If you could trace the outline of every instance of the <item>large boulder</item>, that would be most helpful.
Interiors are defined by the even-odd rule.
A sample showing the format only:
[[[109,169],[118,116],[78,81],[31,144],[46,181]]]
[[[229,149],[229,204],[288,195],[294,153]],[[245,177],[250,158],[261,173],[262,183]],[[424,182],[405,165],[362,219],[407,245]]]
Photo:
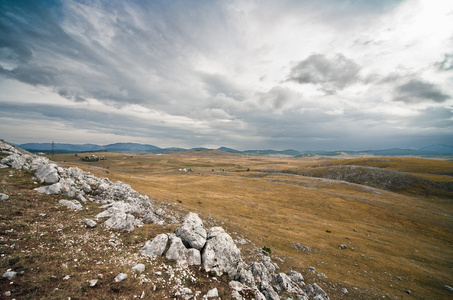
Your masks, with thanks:
[[[212,227],[209,231],[208,239],[202,253],[202,264],[207,271],[213,271],[220,275],[224,272],[228,273],[230,277],[235,278],[238,271],[238,266],[241,261],[240,249],[238,249],[230,235],[225,232],[223,228],[219,227]]]
[[[196,213],[189,212],[185,217],[182,222],[178,227],[175,232],[177,236],[181,238],[184,244],[189,248],[194,248],[198,250],[202,250],[206,242],[207,234],[202,221]]]
[[[168,235],[166,234],[159,234],[151,241],[147,241],[140,251],[141,254],[147,256],[162,256],[166,248],[168,241]]]
[[[56,165],[52,164],[43,164],[37,169],[35,173],[35,177],[39,182],[53,184],[59,182],[60,178],[59,174],[57,170]]]

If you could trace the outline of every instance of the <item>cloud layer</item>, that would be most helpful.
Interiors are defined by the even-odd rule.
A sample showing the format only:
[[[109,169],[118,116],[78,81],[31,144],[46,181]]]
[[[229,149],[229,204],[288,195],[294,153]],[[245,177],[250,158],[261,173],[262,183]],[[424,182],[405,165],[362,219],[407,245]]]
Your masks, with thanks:
[[[0,2],[0,136],[13,142],[50,141],[84,143],[89,142],[104,143],[128,141],[156,144],[163,147],[226,146],[235,148],[356,149],[399,147],[421,147],[433,143],[453,143],[453,70],[452,66],[453,32],[453,4],[448,1],[407,0],[397,1],[261,1],[14,1]]]

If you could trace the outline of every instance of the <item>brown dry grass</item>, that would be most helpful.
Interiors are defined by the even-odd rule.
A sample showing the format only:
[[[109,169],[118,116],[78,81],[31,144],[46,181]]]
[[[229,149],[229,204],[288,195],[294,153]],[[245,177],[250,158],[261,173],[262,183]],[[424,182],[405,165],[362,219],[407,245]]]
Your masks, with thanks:
[[[55,160],[66,161],[67,166],[77,166],[96,175],[125,182],[152,199],[168,203],[175,203],[184,211],[196,211],[203,217],[213,217],[223,222],[230,232],[239,232],[260,247],[270,247],[275,261],[277,256],[286,262],[280,264],[284,270],[291,268],[303,273],[308,282],[318,282],[335,299],[362,299],[391,298],[446,299],[453,296],[442,287],[453,283],[453,254],[452,221],[453,211],[451,201],[440,194],[436,196],[413,193],[409,196],[359,185],[302,176],[279,172],[320,166],[350,164],[391,169],[413,174],[423,179],[441,179],[452,183],[453,162],[408,158],[376,158],[335,161],[306,160],[294,158],[234,155],[216,151],[170,152],[162,155],[151,154],[143,155],[104,153],[109,159],[95,163],[83,163],[73,155],[55,155]],[[310,251],[299,252],[292,246],[297,243],[309,247]],[[307,266],[314,266],[319,273],[325,273],[327,279],[307,270]],[[194,172],[188,173],[177,171],[181,168],[191,168]],[[350,293],[345,296],[339,290],[345,286]],[[339,244],[347,244],[347,249],[339,250]],[[412,296],[407,295],[406,290],[411,290]]]
[[[172,288],[177,280],[194,291],[200,291],[202,296],[210,289],[217,287],[221,297],[228,298],[231,293],[228,283],[228,279],[224,276],[216,278],[210,276],[199,267],[191,266],[190,272],[179,269],[174,262],[163,258],[150,259],[137,253],[146,241],[163,232],[174,232],[176,225],[159,226],[148,224],[129,233],[108,230],[103,225],[89,230],[82,221],[85,218],[92,218],[101,211],[96,204],[90,202],[84,203],[85,209],[77,212],[69,210],[57,203],[63,197],[40,194],[32,190],[35,186],[30,172],[7,169],[0,169],[0,192],[9,194],[11,199],[0,202],[0,266],[1,274],[9,269],[19,273],[12,280],[0,277],[0,299],[91,299],[131,299],[141,296],[143,291],[147,299],[175,299]],[[130,269],[137,263],[145,263],[146,271],[140,274]],[[118,283],[113,280],[120,272],[128,274],[128,279]],[[90,287],[88,280],[99,279],[96,287]],[[11,296],[4,295],[6,291],[11,291]]]

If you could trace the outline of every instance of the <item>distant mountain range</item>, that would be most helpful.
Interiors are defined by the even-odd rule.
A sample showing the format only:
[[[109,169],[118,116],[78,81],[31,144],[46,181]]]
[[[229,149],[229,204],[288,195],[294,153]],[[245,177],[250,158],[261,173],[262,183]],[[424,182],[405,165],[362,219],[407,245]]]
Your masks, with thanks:
[[[430,156],[453,155],[453,146],[437,144],[419,149],[402,149],[398,148],[381,150],[351,151],[325,151],[321,150],[313,151],[300,151],[291,149],[283,150],[248,150],[242,151],[225,147],[221,147],[216,150],[232,153],[238,153],[256,155],[278,155],[301,156],[311,156],[315,155],[336,156],[343,154],[357,155],[364,154],[379,156],[405,156],[409,155],[418,156]],[[190,150],[194,151],[207,150],[211,149],[201,147],[188,149],[178,148],[161,148],[151,145],[135,143],[118,143],[101,146],[93,144],[72,144],[54,143],[52,147],[52,143],[28,143],[15,145],[31,152],[44,152],[73,153],[101,151],[131,153],[150,153],[172,151],[186,151]]]

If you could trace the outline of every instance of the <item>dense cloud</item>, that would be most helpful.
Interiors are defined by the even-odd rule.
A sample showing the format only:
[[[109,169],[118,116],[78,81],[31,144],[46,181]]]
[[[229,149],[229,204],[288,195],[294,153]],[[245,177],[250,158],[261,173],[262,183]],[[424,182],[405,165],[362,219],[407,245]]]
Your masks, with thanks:
[[[433,84],[414,79],[406,83],[397,87],[395,100],[404,102],[408,103],[426,101],[443,102],[451,97],[445,94],[437,87]]]
[[[58,1],[0,1],[0,136],[13,142],[54,140],[103,143],[130,141],[155,144],[159,146],[227,146],[235,148],[320,149],[423,146],[434,141],[447,143],[452,138],[453,126],[451,120],[453,87],[451,83],[453,23],[451,17],[453,6],[445,1],[418,0],[366,1],[329,0],[320,2],[287,0],[243,1]]]
[[[319,54],[313,54],[292,68],[290,76],[287,80],[293,80],[303,84],[315,84],[320,86],[322,90],[328,93],[333,93],[355,83],[359,78],[360,67],[354,62],[341,54],[338,54],[334,57],[330,59],[323,55]]]

